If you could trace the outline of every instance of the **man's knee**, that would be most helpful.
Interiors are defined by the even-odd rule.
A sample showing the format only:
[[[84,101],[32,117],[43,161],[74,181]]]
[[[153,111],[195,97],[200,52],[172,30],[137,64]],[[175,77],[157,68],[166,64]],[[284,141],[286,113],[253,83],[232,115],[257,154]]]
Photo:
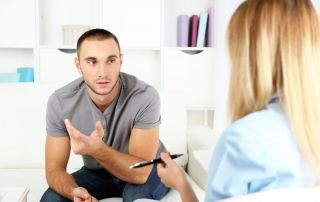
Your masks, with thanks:
[[[160,200],[168,193],[169,189],[162,184],[160,184],[156,187],[153,187],[145,185],[135,185],[127,184],[124,189],[122,194],[123,200],[123,202],[131,202],[137,199],[151,199]]]
[[[68,199],[55,192],[53,189],[49,188],[48,188],[43,195],[40,201],[41,202],[54,202],[52,201],[57,202],[70,202],[72,201]]]
[[[151,194],[150,196],[149,190],[144,189],[143,186],[133,185],[127,184],[124,189],[122,194],[123,200],[123,202],[131,202],[137,199],[144,198],[148,199],[152,199]]]

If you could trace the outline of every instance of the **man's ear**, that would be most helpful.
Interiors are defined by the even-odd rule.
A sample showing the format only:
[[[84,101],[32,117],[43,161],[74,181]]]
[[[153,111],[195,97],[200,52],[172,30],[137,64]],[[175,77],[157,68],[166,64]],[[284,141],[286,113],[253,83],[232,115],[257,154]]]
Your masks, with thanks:
[[[124,54],[120,53],[120,64],[122,67],[123,59],[123,55]]]
[[[82,74],[80,63],[79,59],[77,58],[79,57],[75,57],[74,60],[74,62],[78,72],[81,74]]]

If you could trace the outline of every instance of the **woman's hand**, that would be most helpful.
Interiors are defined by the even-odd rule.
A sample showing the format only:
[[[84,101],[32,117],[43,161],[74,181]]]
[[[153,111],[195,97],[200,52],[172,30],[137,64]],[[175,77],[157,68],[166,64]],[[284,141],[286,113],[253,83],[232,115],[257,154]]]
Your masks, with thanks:
[[[160,155],[163,162],[164,163],[159,163],[157,167],[158,171],[158,175],[161,179],[162,183],[169,187],[178,190],[180,190],[187,182],[188,184],[184,170],[181,166],[177,165],[170,157],[169,153],[161,153]]]
[[[158,176],[161,178],[161,182],[167,186],[174,189],[178,191],[183,202],[198,202],[197,196],[195,194],[191,186],[188,181],[185,173],[183,168],[176,164],[170,157],[168,153],[161,153],[160,155],[163,162],[158,164],[157,167]]]

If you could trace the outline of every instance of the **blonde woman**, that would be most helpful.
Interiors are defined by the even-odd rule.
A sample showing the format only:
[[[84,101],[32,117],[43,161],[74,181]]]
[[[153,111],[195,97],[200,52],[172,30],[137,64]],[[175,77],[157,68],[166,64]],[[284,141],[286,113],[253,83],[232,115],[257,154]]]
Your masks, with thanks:
[[[205,201],[209,202],[221,199],[257,192],[287,187],[302,186],[313,186],[319,181],[320,171],[320,68],[319,60],[320,56],[320,31],[318,18],[310,0],[247,0],[240,5],[233,15],[229,24],[227,36],[232,67],[229,99],[230,103],[230,115],[232,123],[224,132],[213,154],[210,167]],[[183,201],[198,201],[186,179],[183,169],[177,166],[170,158],[168,154],[162,153],[163,164],[158,164],[158,174],[166,185],[178,190]]]

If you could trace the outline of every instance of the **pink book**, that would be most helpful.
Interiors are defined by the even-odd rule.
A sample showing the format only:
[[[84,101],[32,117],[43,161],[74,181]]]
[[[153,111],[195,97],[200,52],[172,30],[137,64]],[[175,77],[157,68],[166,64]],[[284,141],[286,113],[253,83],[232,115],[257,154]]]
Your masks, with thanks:
[[[197,45],[197,41],[198,25],[198,16],[196,15],[192,15],[190,18],[190,26],[189,43],[189,47],[196,47]]]
[[[209,13],[208,21],[207,38],[207,47],[213,47],[214,45],[214,9],[215,8],[211,7],[209,8],[208,9],[208,15]]]

